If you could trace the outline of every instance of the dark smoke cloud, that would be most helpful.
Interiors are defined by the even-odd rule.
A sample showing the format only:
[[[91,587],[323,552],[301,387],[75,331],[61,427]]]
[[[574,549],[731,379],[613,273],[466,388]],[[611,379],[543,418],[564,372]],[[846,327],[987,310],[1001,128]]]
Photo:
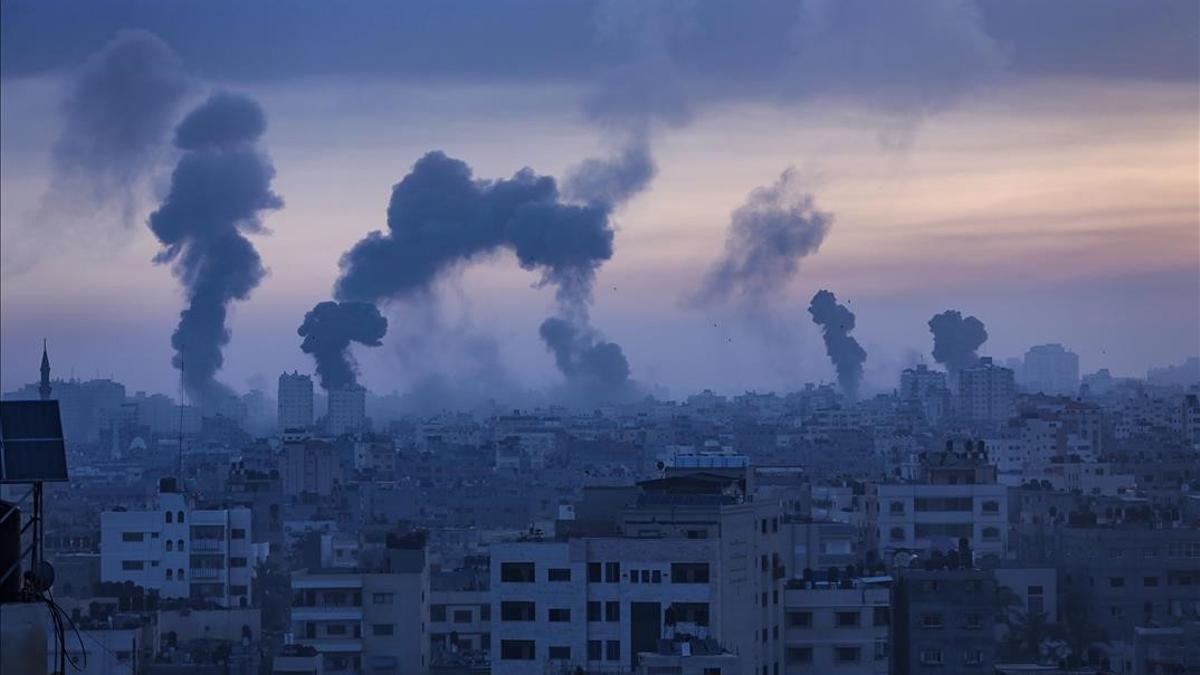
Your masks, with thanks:
[[[89,203],[97,205],[116,204],[123,212],[127,222],[132,220],[134,187],[152,169],[165,146],[167,132],[189,87],[177,57],[161,39],[146,31],[132,30],[121,32],[99,51],[88,58],[71,79],[63,106],[64,127],[53,149],[55,181],[79,182]]]
[[[753,190],[746,203],[733,212],[726,241],[724,254],[707,275],[697,298],[702,304],[736,297],[751,306],[758,306],[778,292],[795,276],[801,259],[819,249],[833,220],[831,214],[817,210],[811,195],[801,191],[795,169],[788,168],[774,184]]]
[[[821,327],[827,352],[836,369],[839,383],[847,397],[853,400],[857,399],[863,373],[863,367],[867,354],[855,338],[849,334],[855,329],[855,315],[844,305],[838,303],[834,294],[827,290],[820,290],[813,296],[808,310],[814,322]]]
[[[609,159],[590,158],[573,167],[567,174],[563,188],[564,196],[573,201],[605,205],[612,208],[620,205],[647,188],[657,171],[648,143],[643,139],[628,144],[618,153]]]
[[[948,310],[932,317],[928,323],[934,339],[932,355],[937,362],[945,365],[948,371],[953,374],[978,362],[977,350],[989,338],[983,322],[973,316],[964,318],[960,311]]]
[[[565,376],[573,394],[588,401],[599,402],[614,402],[627,398],[630,393],[630,368],[620,346],[614,343],[601,340],[592,330],[560,317],[550,317],[541,324],[539,332],[548,349],[554,354],[557,367]]]
[[[171,339],[176,353],[172,363],[181,371],[184,386],[191,399],[207,407],[218,403],[230,390],[214,379],[223,362],[222,350],[231,337],[225,321],[229,302],[246,299],[265,274],[261,259],[244,233],[261,233],[260,211],[282,208],[283,201],[270,190],[275,168],[254,144],[263,128],[249,129],[244,125],[246,109],[259,107],[250,99],[235,94],[217,93],[191,112],[178,127],[177,138],[185,151],[174,170],[168,195],[149,219],[150,228],[165,248],[155,258],[156,263],[174,263],[173,271],[185,287],[189,302]]]
[[[555,180],[524,168],[509,179],[475,180],[468,164],[435,151],[419,159],[409,174],[394,186],[387,214],[388,232],[373,231],[341,257],[341,274],[334,293],[339,299],[373,302],[427,294],[439,276],[506,247],[514,252],[523,268],[542,272],[542,283],[556,284],[562,302],[582,302],[588,297],[596,268],[611,257],[613,235],[607,208],[598,204],[578,205],[561,202]]]
[[[374,347],[379,346],[388,329],[388,322],[380,313],[377,307],[369,303],[325,301],[318,304],[306,314],[298,333],[303,339],[301,350],[315,357],[317,373],[322,387],[327,390],[357,384],[357,370],[348,349],[352,342]]]

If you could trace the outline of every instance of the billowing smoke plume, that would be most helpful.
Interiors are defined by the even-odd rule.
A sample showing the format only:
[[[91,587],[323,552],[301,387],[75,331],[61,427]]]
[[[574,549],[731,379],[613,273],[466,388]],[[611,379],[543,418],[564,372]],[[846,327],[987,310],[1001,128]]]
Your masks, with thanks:
[[[843,391],[849,399],[854,401],[857,397],[863,374],[863,367],[867,354],[855,338],[850,335],[855,326],[855,315],[844,305],[838,303],[834,294],[827,290],[820,290],[813,296],[808,310],[814,322],[821,327],[827,352],[836,369],[839,383]]]
[[[948,310],[932,317],[928,323],[934,338],[933,355],[935,361],[944,365],[950,373],[955,373],[978,362],[977,350],[989,338],[983,322],[973,316],[964,318],[958,310]]]
[[[476,180],[468,164],[432,151],[417,161],[410,173],[394,186],[388,210],[388,232],[373,231],[343,256],[334,295],[340,299],[376,303],[392,299],[416,299],[428,295],[438,278],[504,248],[513,252],[522,268],[541,272],[541,284],[553,285],[563,315],[569,318],[577,335],[594,340],[594,331],[587,325],[587,309],[597,268],[612,256],[613,232],[609,218],[613,203],[642,183],[653,170],[614,168],[627,165],[624,159],[612,164],[585,164],[575,176],[590,176],[573,182],[576,198],[587,203],[569,203],[562,200],[555,180],[524,168],[509,179]],[[582,371],[574,365],[577,357],[558,361],[573,366],[562,370],[569,380]],[[639,164],[636,155],[628,164]]]
[[[541,324],[539,332],[548,349],[553,352],[557,367],[566,377],[574,393],[590,400],[615,401],[628,395],[630,369],[621,347],[615,343],[604,341],[585,325],[581,326],[559,317],[550,317]]]
[[[230,390],[214,379],[223,362],[222,349],[231,338],[225,320],[229,302],[246,299],[266,274],[258,254],[244,233],[261,233],[260,211],[282,208],[282,200],[270,189],[275,168],[255,144],[267,126],[264,114],[256,102],[242,95],[220,92],[214,94],[190,113],[176,128],[175,145],[185,151],[174,170],[168,195],[149,219],[149,226],[165,248],[155,258],[156,263],[174,263],[173,272],[184,285],[189,302],[171,339],[176,355],[172,363],[181,370],[184,388],[193,400],[207,406],[218,403]]]
[[[318,304],[306,314],[297,334],[304,338],[300,349],[314,357],[321,386],[327,390],[349,386],[357,383],[357,370],[348,349],[352,342],[374,347],[379,346],[389,324],[375,305],[363,302],[342,302],[326,301]]]
[[[90,57],[71,80],[63,108],[64,128],[54,148],[55,181],[78,180],[90,204],[115,204],[123,210],[127,222],[132,220],[134,185],[151,170],[165,146],[168,132],[188,87],[177,58],[168,46],[151,33],[137,30],[121,32],[99,52]]]
[[[657,171],[647,142],[642,139],[631,143],[609,159],[588,158],[570,170],[564,182],[564,196],[571,201],[606,205],[611,209],[622,204],[646,188]]]
[[[752,306],[759,305],[781,290],[796,274],[801,259],[819,249],[832,222],[832,215],[815,209],[812,196],[802,190],[794,168],[788,168],[773,185],[755,189],[744,204],[734,211],[727,235],[724,253],[707,275],[698,297],[701,302],[719,301],[734,297]]]

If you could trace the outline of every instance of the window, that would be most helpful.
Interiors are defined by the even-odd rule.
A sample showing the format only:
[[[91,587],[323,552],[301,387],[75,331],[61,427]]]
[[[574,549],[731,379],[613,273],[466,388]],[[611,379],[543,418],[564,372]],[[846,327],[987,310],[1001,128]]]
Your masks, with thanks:
[[[501,604],[501,621],[536,621],[535,603],[526,601],[503,601]]]
[[[1110,577],[1109,581],[1110,587],[1115,588],[1119,588],[1124,587],[1125,583],[1124,577]]]
[[[657,584],[662,582],[662,570],[653,570],[651,573],[651,582]]]
[[[612,622],[620,621],[620,605],[619,601],[607,601],[605,604],[605,621]]]
[[[177,512],[176,521],[179,523],[183,523],[185,522],[185,518],[184,513],[183,511],[179,511]]]
[[[230,568],[243,568],[247,566],[247,558],[243,557],[230,557]]]
[[[548,649],[548,657],[552,660],[570,660],[571,656],[571,651],[569,646],[550,646]]]
[[[589,640],[587,644],[587,659],[590,661],[599,661],[602,657],[602,643],[598,640]]]
[[[173,545],[173,541],[168,539],[165,543],[165,548],[166,552],[172,552],[174,547]]]
[[[184,539],[179,539],[176,544],[176,548],[179,552],[183,552],[185,549]]]
[[[860,661],[861,649],[855,646],[844,647],[835,647],[835,661],[839,663],[853,663]]]
[[[571,579],[571,570],[568,568],[550,568],[547,572],[548,581],[553,582],[569,582]]]
[[[430,617],[432,622],[445,622],[447,619],[447,609],[446,605],[440,604],[432,604],[430,607]]]
[[[393,604],[394,600],[394,593],[377,593],[372,593],[372,600],[373,604]],[[443,616],[444,614],[444,605],[443,607]]]
[[[501,640],[500,656],[501,660],[524,660],[531,661],[535,659],[535,642],[531,640]]]
[[[246,533],[245,529],[241,528],[232,528],[230,534],[230,539],[246,539]]]
[[[122,542],[140,542],[144,541],[144,532],[122,532]]]
[[[610,562],[605,564],[605,583],[617,583],[620,579],[620,566],[619,562]]]
[[[491,605],[489,604],[484,604],[479,606],[479,611],[480,621],[490,621],[491,617],[491,611],[490,613]]]
[[[139,560],[126,560],[122,562],[122,570],[140,570],[144,569],[144,562]]]
[[[169,568],[168,568],[165,573],[165,577],[167,581],[171,581],[173,578],[173,570]]]
[[[889,505],[889,514],[903,514],[905,511],[904,502],[900,501],[891,501]]]
[[[924,649],[920,651],[919,659],[922,664],[941,664],[943,661],[942,651],[939,649]]]
[[[904,541],[906,537],[904,528],[900,527],[894,527],[890,529],[889,536],[891,541]]]
[[[553,622],[570,622],[570,609],[564,608],[550,608],[548,611],[548,621]]]
[[[165,522],[168,523],[172,523],[173,521],[173,513],[169,511],[168,510],[165,514]]]
[[[965,619],[965,627],[971,629],[978,629],[982,627],[980,615],[976,614],[968,614]]]
[[[457,624],[468,624],[472,622],[472,613],[470,609],[462,610],[462,609],[453,611],[453,622]]]
[[[629,583],[639,583],[639,574],[638,570],[629,570]]]
[[[808,611],[793,611],[787,613],[787,618],[788,626],[794,628],[810,628],[812,625],[812,613]]]
[[[813,654],[812,647],[788,647],[787,652],[787,659],[789,663],[811,663]]]
[[[968,665],[978,665],[983,663],[983,654],[982,650],[976,649],[968,649],[964,654],[964,663]]]
[[[890,625],[890,613],[888,607],[875,607],[873,610],[873,626],[886,626]]]
[[[347,634],[347,627],[343,624],[327,624],[326,631],[327,635],[337,635],[339,636]]]
[[[602,604],[598,601],[589,601],[587,604],[587,621],[597,622],[602,620]]]
[[[999,504],[997,501],[989,500],[983,502],[981,508],[983,513],[994,514],[999,513]]]
[[[925,628],[942,628],[944,624],[942,614],[927,614],[922,617],[922,626]]]
[[[182,582],[185,578],[185,572],[183,568],[179,568],[176,573],[177,579]]]
[[[709,567],[708,563],[671,563],[671,583],[709,583]]]
[[[245,585],[230,585],[230,595],[248,595],[248,587]]]
[[[860,613],[856,611],[845,611],[841,612],[836,612],[836,618],[835,625],[840,628],[853,627],[859,626],[860,622]]]
[[[602,581],[601,572],[601,564],[598,562],[589,562],[587,567],[588,573],[588,583],[598,583]]]
[[[620,654],[621,650],[619,641],[612,640],[610,641],[606,641],[606,660],[611,661],[620,661]]]
[[[372,629],[372,634],[375,636],[390,636],[394,634],[394,624],[373,624]]]
[[[532,583],[535,581],[534,572],[534,563],[530,562],[506,562],[501,564],[501,582],[506,583]]]
[[[651,583],[651,572],[648,570],[640,570],[641,579],[641,583]],[[659,576],[659,581],[661,581],[661,576]]]
[[[1000,537],[1000,532],[998,528],[994,527],[984,527],[982,530],[982,539],[990,541],[998,540]]]

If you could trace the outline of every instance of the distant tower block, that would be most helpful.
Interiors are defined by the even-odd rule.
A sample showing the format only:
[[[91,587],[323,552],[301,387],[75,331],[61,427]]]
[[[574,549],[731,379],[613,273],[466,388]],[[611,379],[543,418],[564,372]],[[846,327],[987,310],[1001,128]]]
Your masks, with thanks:
[[[47,350],[46,341],[44,338],[43,343],[43,352],[41,360],[40,371],[39,398],[44,401],[50,400],[52,389],[50,382],[50,365]]]

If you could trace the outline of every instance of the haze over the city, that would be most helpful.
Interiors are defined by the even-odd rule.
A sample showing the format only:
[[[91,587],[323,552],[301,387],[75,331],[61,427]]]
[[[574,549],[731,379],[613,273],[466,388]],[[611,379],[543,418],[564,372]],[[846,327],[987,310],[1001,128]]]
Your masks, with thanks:
[[[987,324],[983,355],[1020,358],[1031,345],[1059,341],[1080,355],[1081,370],[1134,375],[1196,355],[1200,344],[1200,244],[1197,101],[1196,2],[987,2],[976,3],[579,3],[359,3],[295,13],[287,3],[215,3],[200,16],[175,4],[103,3],[64,13],[60,2],[3,5],[0,81],[2,283],[0,289],[0,390],[32,382],[44,337],[52,347],[56,377],[114,376],[134,389],[180,394],[172,337],[189,295],[171,268],[188,257],[153,261],[174,244],[149,223],[172,195],[172,171],[200,146],[180,142],[175,127],[216,91],[248,98],[260,108],[265,126],[248,143],[274,175],[244,232],[266,273],[228,299],[227,338],[214,379],[239,391],[270,388],[281,370],[315,371],[296,330],[317,302],[364,299],[378,306],[388,326],[377,347],[347,338],[362,383],[374,392],[408,391],[422,382],[503,392],[554,387],[590,366],[552,347],[542,321],[560,316],[591,343],[620,346],[631,379],[652,392],[680,396],[696,391],[786,390],[838,378],[808,304],[817,290],[828,289],[855,315],[854,337],[865,352],[860,387],[867,393],[894,389],[900,368],[933,361],[929,317],[954,308]],[[387,231],[391,190],[434,150],[465,164],[475,179],[509,179],[525,167],[556,180],[561,204],[601,204],[600,249],[562,266],[512,232],[460,246],[425,273],[400,260],[434,260],[413,245],[382,267],[410,269],[414,278],[351,288],[338,280],[373,278],[338,262],[371,231]],[[139,77],[156,85],[152,96],[121,88]],[[587,182],[580,174],[614,166],[627,171]],[[772,231],[774,215],[802,229]]]

